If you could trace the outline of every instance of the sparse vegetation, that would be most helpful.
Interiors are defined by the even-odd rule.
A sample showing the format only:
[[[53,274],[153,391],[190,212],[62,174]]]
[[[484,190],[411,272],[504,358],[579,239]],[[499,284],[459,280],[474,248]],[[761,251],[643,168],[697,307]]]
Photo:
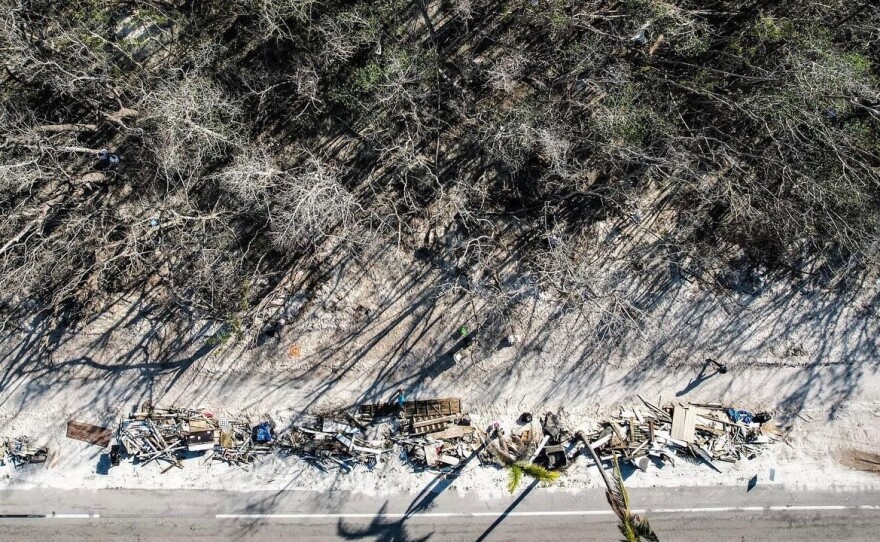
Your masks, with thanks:
[[[876,47],[880,10],[871,3],[655,0],[566,2],[464,0],[412,3],[400,1],[218,0],[195,2],[0,0],[0,131],[3,137],[0,158],[0,314],[9,323],[35,311],[75,319],[100,311],[113,295],[148,285],[173,307],[227,323],[241,335],[264,298],[298,265],[316,266],[330,256],[375,243],[419,257],[447,275],[437,292],[491,299],[490,319],[526,296],[551,295],[564,310],[593,311],[596,336],[609,341],[637,331],[648,305],[628,285],[682,275],[715,289],[742,288],[732,276],[790,274],[807,277],[823,288],[841,287],[877,266],[880,235],[880,67]],[[114,168],[99,164],[94,154],[104,147],[122,157]]]

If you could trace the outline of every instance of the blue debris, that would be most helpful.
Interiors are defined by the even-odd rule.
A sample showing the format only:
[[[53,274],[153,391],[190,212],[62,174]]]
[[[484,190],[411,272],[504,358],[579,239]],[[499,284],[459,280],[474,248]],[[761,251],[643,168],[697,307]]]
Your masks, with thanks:
[[[747,411],[731,408],[727,410],[728,417],[734,422],[741,422],[745,424],[750,424],[753,420],[753,414]]]
[[[259,424],[253,428],[253,434],[252,438],[255,443],[259,444],[270,443],[273,439],[273,433],[272,428],[268,422],[264,422]]]

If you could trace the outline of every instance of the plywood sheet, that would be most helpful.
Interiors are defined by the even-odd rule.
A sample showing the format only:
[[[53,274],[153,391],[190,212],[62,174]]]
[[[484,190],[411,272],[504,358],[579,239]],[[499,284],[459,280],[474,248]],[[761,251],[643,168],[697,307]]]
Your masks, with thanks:
[[[693,443],[695,435],[695,429],[697,414],[697,410],[688,406],[679,404],[674,406],[672,424],[671,437],[675,439],[689,443]]]
[[[68,423],[66,437],[78,440],[103,447],[109,446],[112,436],[112,431],[108,428],[71,420]]]

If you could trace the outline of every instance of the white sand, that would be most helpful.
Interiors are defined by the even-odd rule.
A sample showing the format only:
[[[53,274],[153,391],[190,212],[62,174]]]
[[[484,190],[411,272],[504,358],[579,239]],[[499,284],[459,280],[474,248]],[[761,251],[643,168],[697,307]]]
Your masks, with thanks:
[[[189,326],[155,323],[153,315],[141,312],[156,301],[119,302],[81,329],[47,343],[39,339],[39,324],[7,336],[0,345],[0,436],[31,435],[44,440],[56,455],[52,462],[15,471],[4,466],[2,487],[297,489],[338,488],[374,493],[420,491],[435,481],[432,473],[413,473],[393,455],[371,472],[360,466],[349,474],[323,473],[294,458],[271,457],[247,472],[216,462],[189,459],[183,469],[160,474],[160,465],[114,467],[107,476],[95,473],[101,449],[63,436],[68,419],[113,426],[137,404],[151,397],[155,405],[205,407],[219,416],[244,413],[254,421],[270,415],[282,430],[295,422],[299,413],[387,398],[398,388],[405,388],[410,398],[457,395],[478,421],[513,420],[522,412],[560,411],[572,429],[614,411],[616,405],[633,402],[637,393],[654,402],[672,400],[693,378],[707,355],[727,363],[731,371],[711,377],[685,395],[694,401],[722,401],[753,410],[772,410],[791,430],[786,443],[778,443],[756,460],[722,466],[723,474],[681,460],[675,466],[635,473],[626,481],[630,486],[744,484],[756,474],[761,482],[803,487],[879,487],[880,476],[843,468],[838,455],[849,448],[876,452],[880,441],[880,376],[878,370],[877,284],[870,282],[855,295],[842,299],[820,291],[802,292],[782,282],[758,296],[738,295],[719,300],[688,281],[672,282],[652,295],[652,305],[640,329],[631,329],[613,344],[594,333],[602,312],[553,316],[555,305],[539,296],[528,301],[489,333],[493,339],[469,348],[459,364],[447,364],[441,356],[456,342],[449,336],[463,324],[475,329],[485,311],[482,304],[434,298],[438,277],[408,271],[406,261],[396,269],[372,263],[335,270],[310,296],[294,285],[281,292],[271,310],[304,313],[285,329],[282,341],[248,349],[242,344],[207,350],[204,339],[215,326],[196,321]],[[504,491],[506,472],[471,464],[451,487],[487,495]],[[598,474],[581,459],[557,482],[560,489],[571,490],[598,485]],[[513,348],[494,347],[509,332],[520,338]],[[292,343],[302,347],[302,356],[294,359],[286,353]]]

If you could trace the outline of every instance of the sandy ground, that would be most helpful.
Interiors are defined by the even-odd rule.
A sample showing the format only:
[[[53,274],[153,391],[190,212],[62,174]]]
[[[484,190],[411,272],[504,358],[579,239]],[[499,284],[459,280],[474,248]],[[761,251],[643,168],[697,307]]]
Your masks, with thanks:
[[[0,487],[346,489],[375,493],[421,491],[430,486],[493,494],[505,491],[506,472],[470,464],[456,480],[440,480],[430,472],[414,473],[396,457],[389,457],[371,471],[361,467],[348,474],[322,473],[295,458],[273,457],[247,471],[200,459],[187,460],[185,468],[161,474],[158,464],[139,468],[124,464],[103,475],[98,466],[102,449],[63,437],[67,420],[112,425],[140,402],[206,408],[219,416],[243,414],[254,420],[272,417],[282,430],[304,413],[387,398],[402,387],[411,399],[457,395],[478,423],[500,420],[510,423],[522,412],[559,412],[572,430],[591,423],[640,395],[656,403],[679,399],[720,401],[756,411],[769,409],[790,433],[758,459],[722,466],[723,473],[682,461],[673,466],[630,474],[627,481],[631,486],[744,485],[756,474],[760,483],[808,487],[880,488],[880,477],[848,459],[855,453],[876,453],[880,440],[880,375],[878,371],[878,284],[870,280],[843,295],[781,282],[754,294],[730,294],[719,298],[693,282],[672,279],[662,286],[631,284],[630,296],[650,297],[641,324],[611,333],[601,325],[603,311],[565,312],[543,295],[530,296],[499,318],[483,318],[491,303],[439,293],[439,278],[413,262],[399,261],[394,265],[366,258],[338,262],[318,280],[291,280],[259,313],[264,319],[284,315],[290,320],[279,340],[248,340],[212,347],[206,340],[218,325],[199,321],[169,321],[149,292],[121,299],[78,330],[46,329],[41,321],[23,322],[21,332],[6,333],[0,345],[0,436],[29,434],[45,441],[55,454],[47,464],[16,470],[3,466]],[[581,459],[558,481],[560,491],[598,486],[598,474]],[[724,362],[731,371],[699,381],[695,378],[707,355]],[[454,334],[462,325],[480,331],[479,339],[464,349]],[[514,347],[501,344],[508,334],[517,335]],[[301,347],[301,356],[288,355],[292,344]]]

